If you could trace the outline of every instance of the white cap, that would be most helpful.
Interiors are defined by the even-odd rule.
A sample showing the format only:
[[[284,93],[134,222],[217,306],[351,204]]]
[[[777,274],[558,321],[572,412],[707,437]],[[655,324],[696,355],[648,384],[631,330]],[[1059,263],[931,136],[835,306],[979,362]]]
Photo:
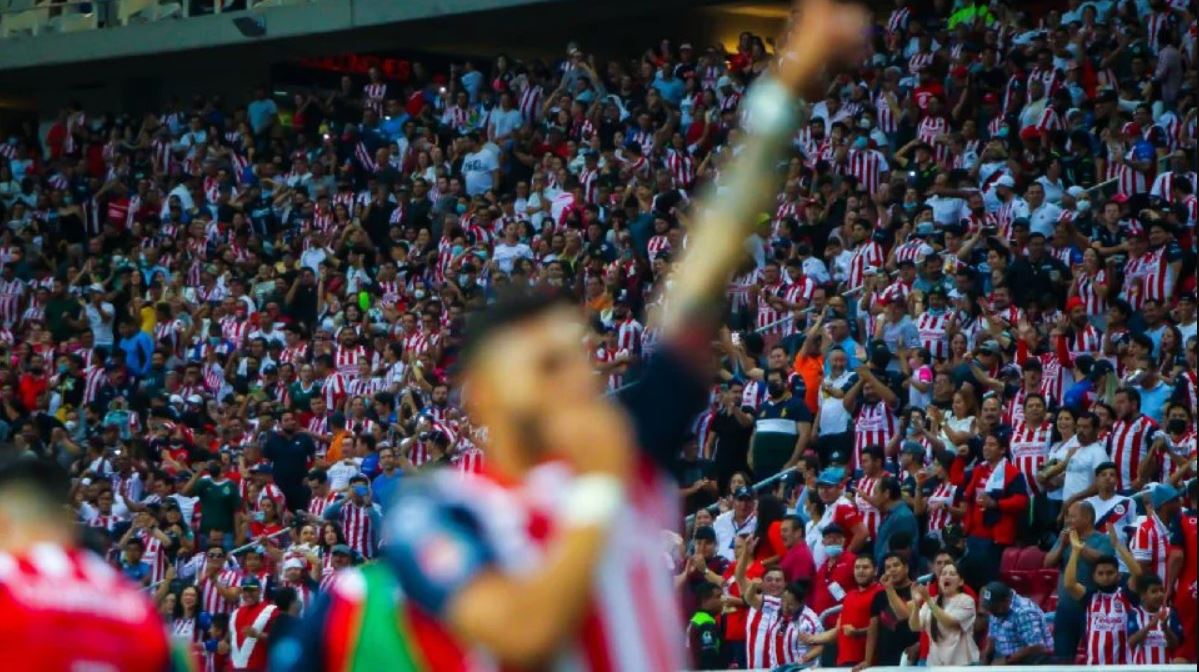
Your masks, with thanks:
[[[203,403],[203,399],[200,395],[196,394],[192,394],[187,398],[187,402],[193,404],[199,404]]]
[[[294,568],[301,569],[305,569],[305,562],[299,558],[295,557],[291,557],[284,562],[282,567],[283,571]]]
[[[1066,190],[1067,194],[1076,199],[1086,194],[1086,189],[1080,186],[1076,185],[1070,187]]]
[[[180,395],[176,394],[170,396],[168,400],[170,404],[175,405],[180,405],[184,403],[184,398]]]
[[[1004,174],[995,181],[996,186],[1003,186],[1009,188],[1015,188],[1015,182],[1013,178],[1008,174]]]

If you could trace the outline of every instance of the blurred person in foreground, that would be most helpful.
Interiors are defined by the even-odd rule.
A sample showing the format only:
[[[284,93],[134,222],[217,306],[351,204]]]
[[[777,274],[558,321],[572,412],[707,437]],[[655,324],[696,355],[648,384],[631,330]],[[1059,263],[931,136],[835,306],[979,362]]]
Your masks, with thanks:
[[[661,571],[659,530],[677,523],[677,489],[669,475],[692,420],[706,401],[709,356],[727,278],[740,262],[753,217],[767,202],[776,157],[796,128],[795,95],[818,90],[819,73],[828,62],[857,58],[866,23],[862,9],[822,0],[806,0],[791,33],[779,69],[748,95],[746,111],[754,122],[738,163],[731,166],[738,197],[706,202],[662,304],[666,307],[655,326],[660,338],[639,379],[616,404],[603,397],[585,353],[577,347],[586,329],[574,310],[550,296],[517,294],[502,299],[468,326],[468,339],[461,355],[466,404],[476,421],[489,429],[488,473],[465,476],[438,471],[400,491],[384,526],[386,562],[339,581],[292,638],[274,649],[272,661],[276,669],[433,669],[444,671],[494,666],[562,669],[681,670],[684,637],[668,572]],[[408,602],[401,607],[394,598],[398,584]]]
[[[15,671],[118,670],[125,672],[157,672],[188,667],[185,655],[173,658],[164,625],[148,595],[97,556],[78,545],[73,524],[64,507],[68,500],[67,475],[53,464],[32,459],[14,459],[0,464],[0,650],[4,655],[3,669]]]

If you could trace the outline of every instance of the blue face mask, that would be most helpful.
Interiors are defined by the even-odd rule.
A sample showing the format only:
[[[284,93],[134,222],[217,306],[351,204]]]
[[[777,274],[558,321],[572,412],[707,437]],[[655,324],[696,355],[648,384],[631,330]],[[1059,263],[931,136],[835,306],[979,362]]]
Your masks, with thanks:
[[[843,545],[826,545],[825,548],[826,554],[831,558],[837,558],[842,554],[843,550]]]
[[[456,210],[457,214],[461,215],[466,213],[467,209],[466,204],[461,204],[461,203],[456,206]]]
[[[461,245],[454,245],[451,250],[451,256],[455,257],[461,255],[465,248]]]
[[[368,495],[369,491],[368,486],[361,485],[357,485],[353,487],[353,492],[360,497],[364,497]]]
[[[908,212],[914,212],[918,206],[918,203],[903,203],[903,209]]]
[[[854,149],[862,150],[867,148],[868,144],[868,140],[863,136],[859,136],[861,137],[856,138],[853,144]]]
[[[928,306],[927,312],[931,315],[937,316],[945,313],[946,309],[943,307],[939,308],[931,306]]]

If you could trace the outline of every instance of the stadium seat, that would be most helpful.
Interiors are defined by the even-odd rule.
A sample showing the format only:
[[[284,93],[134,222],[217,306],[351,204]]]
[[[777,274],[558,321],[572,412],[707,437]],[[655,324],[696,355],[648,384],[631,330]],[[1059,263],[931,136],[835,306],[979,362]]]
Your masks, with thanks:
[[[1046,553],[1036,546],[1028,546],[1021,549],[1017,559],[1015,569],[1018,571],[1038,571],[1042,570]]]
[[[1006,583],[1010,583],[1010,579],[1017,566],[1018,560],[1022,549],[1018,547],[1009,547],[1004,550],[1001,557],[999,571],[1000,579]]]

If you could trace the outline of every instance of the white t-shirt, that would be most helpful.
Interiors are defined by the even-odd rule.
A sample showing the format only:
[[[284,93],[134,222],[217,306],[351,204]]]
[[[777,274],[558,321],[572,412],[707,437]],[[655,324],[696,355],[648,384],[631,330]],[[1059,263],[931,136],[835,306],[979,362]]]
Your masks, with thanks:
[[[113,327],[115,318],[115,313],[113,305],[107,302],[102,302],[100,309],[89,302],[85,307],[85,311],[94,339],[94,344],[98,346],[111,347],[114,341]],[[102,311],[107,312],[108,316],[105,320]]]
[[[925,199],[925,204],[932,208],[934,221],[941,226],[959,223],[966,211],[966,205],[964,199],[935,195]]]
[[[328,481],[331,491],[341,491],[347,488],[352,477],[360,472],[361,458],[350,458],[343,459],[330,466],[327,471]]]
[[[1102,442],[1096,442],[1078,449],[1068,463],[1062,489],[1047,493],[1050,499],[1064,501],[1093,485],[1095,469],[1099,464],[1110,460]],[[1079,444],[1076,436],[1050,450],[1049,459],[1064,460],[1070,449]]]
[[[494,248],[494,261],[496,266],[505,273],[510,273],[513,269],[515,260],[522,257],[531,259],[534,258],[533,252],[527,244],[519,242],[511,246],[505,242],[498,242]]]
[[[843,399],[834,397],[825,393],[822,386],[819,394],[820,402],[818,433],[821,436],[849,431],[852,418],[851,414],[844,408]],[[827,380],[833,387],[844,392],[855,383],[856,374],[847,370],[837,377]]]
[[[735,553],[734,546],[736,537],[741,534],[752,534],[756,528],[757,523],[756,514],[751,514],[744,522],[739,525],[734,521],[734,512],[730,510],[719,515],[712,524],[716,536],[717,554],[731,561],[735,560]]]
[[[495,154],[491,149],[485,147],[477,151],[466,155],[462,164],[462,172],[465,179],[466,192],[470,196],[480,195],[494,187],[493,171],[498,170],[499,166],[498,160]]]

